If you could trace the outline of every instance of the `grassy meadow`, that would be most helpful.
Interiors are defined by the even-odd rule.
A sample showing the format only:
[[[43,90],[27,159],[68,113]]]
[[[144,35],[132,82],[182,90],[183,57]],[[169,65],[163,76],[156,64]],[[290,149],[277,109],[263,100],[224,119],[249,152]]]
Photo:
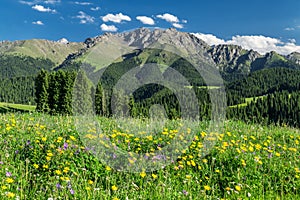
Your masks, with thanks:
[[[298,130],[286,127],[251,125],[236,121],[229,121],[224,124],[224,131],[218,135],[217,143],[207,156],[202,157],[203,141],[206,135],[205,128],[208,122],[203,122],[197,128],[195,137],[188,149],[182,151],[182,155],[170,165],[158,171],[151,172],[129,173],[117,171],[104,163],[100,162],[93,154],[91,149],[83,145],[71,117],[52,116],[33,113],[24,114],[0,114],[0,174],[1,178],[0,189],[0,199],[125,199],[300,199],[300,155],[299,148],[300,134]],[[105,134],[112,143],[126,150],[130,144],[132,152],[144,152],[143,148],[147,148],[146,152],[152,153],[160,148],[164,141],[170,141],[177,134],[182,134],[172,127],[166,127],[160,132],[152,136],[138,137],[131,130],[121,130],[111,119],[99,118],[105,126]]]

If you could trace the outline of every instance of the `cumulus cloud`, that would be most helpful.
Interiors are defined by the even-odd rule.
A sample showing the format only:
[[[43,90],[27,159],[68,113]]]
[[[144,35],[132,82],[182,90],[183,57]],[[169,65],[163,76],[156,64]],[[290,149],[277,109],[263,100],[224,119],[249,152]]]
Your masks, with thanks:
[[[32,9],[36,10],[40,12],[49,12],[56,13],[56,10],[55,10],[48,8],[45,7],[41,5],[36,5],[32,6]]]
[[[137,16],[136,19],[140,21],[144,24],[149,25],[154,25],[155,23],[153,19],[149,17],[145,16]]]
[[[79,5],[85,6],[92,5],[92,3],[90,2],[81,2],[75,1],[74,4]]]
[[[114,25],[110,25],[102,24],[100,27],[102,31],[111,32],[116,32],[118,30]]]
[[[131,18],[129,16],[125,15],[124,15],[121,13],[117,14],[107,14],[107,15],[102,17],[102,19],[104,22],[108,22],[110,21],[116,23],[121,23],[123,21],[131,21]]]
[[[218,38],[214,35],[210,34],[197,33],[193,34],[200,39],[204,41],[208,44],[211,45],[225,44],[227,43],[223,40]]]
[[[172,24],[175,28],[182,29],[183,27],[183,25],[178,23],[174,23]]]
[[[44,23],[42,21],[38,20],[39,21],[32,22],[32,24],[37,25],[44,25]]]
[[[37,4],[37,3],[50,4],[56,4],[61,3],[61,0],[40,0],[28,1],[20,0],[19,3],[31,6]]]
[[[164,13],[166,14],[160,15],[155,16],[157,17],[171,23],[178,23],[179,21],[178,17],[168,13]]]
[[[80,24],[94,23],[95,19],[95,18],[89,15],[82,11],[77,12],[80,14],[75,17],[76,18],[80,19]]]
[[[210,45],[229,44],[238,45],[244,48],[249,50],[252,49],[262,54],[264,54],[271,51],[275,51],[280,54],[285,55],[289,54],[296,51],[300,53],[300,46],[296,45],[296,40],[292,39],[291,38],[288,42],[284,42],[279,39],[275,38],[268,37],[260,35],[241,36],[237,35],[238,36],[233,36],[231,39],[226,41],[215,36],[211,34],[196,33],[195,36],[201,39],[206,42]]]
[[[91,9],[92,11],[96,11],[100,10],[100,7],[92,7]]]

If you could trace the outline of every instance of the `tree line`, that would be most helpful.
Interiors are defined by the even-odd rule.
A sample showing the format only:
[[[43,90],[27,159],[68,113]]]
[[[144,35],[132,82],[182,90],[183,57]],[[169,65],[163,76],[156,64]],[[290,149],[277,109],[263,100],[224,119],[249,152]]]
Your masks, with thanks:
[[[124,91],[119,91],[113,100],[112,91],[107,91],[107,85],[106,88],[100,80],[96,87],[91,83],[84,72],[66,71],[49,72],[42,70],[38,75],[36,79],[36,95],[37,111],[44,112],[51,114],[80,114],[95,113],[100,116],[111,117],[115,115],[124,115],[134,117],[151,117],[151,106],[159,104],[164,108],[166,117],[172,119],[180,118],[182,114],[181,106],[178,97],[169,89],[157,84],[149,84],[140,88],[130,95],[125,95]],[[281,91],[269,94],[254,101],[245,106],[240,106],[228,107],[227,112],[227,117],[231,119],[235,119],[258,123],[262,122],[271,123],[287,124],[291,126],[299,126],[300,122],[300,92]],[[196,95],[199,107],[198,114],[199,120],[210,119],[211,109],[210,98],[208,88],[193,87],[191,89]],[[183,97],[183,101],[188,102],[192,102],[188,95]],[[227,94],[227,100],[234,101],[234,98],[230,98]],[[214,91],[218,93],[218,88]]]
[[[241,120],[248,122],[258,123],[271,124],[287,125],[295,127],[300,127],[300,92],[298,91],[296,92],[282,91],[280,92],[276,92],[257,99],[256,101],[253,101],[245,106],[239,106],[233,107],[228,109],[227,113],[227,117],[230,118]]]

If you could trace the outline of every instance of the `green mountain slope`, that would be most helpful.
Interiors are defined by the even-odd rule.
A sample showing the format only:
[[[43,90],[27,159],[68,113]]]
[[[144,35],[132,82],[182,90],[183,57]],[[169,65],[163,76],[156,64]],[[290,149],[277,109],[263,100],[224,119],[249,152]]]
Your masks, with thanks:
[[[4,42],[0,43],[0,54],[17,55],[24,56],[28,56],[34,58],[39,58],[48,59],[50,60],[57,65],[63,62],[69,54],[77,52],[80,49],[84,47],[83,43],[70,43],[66,44],[64,43],[45,40],[32,39],[34,40],[30,40],[11,42]]]

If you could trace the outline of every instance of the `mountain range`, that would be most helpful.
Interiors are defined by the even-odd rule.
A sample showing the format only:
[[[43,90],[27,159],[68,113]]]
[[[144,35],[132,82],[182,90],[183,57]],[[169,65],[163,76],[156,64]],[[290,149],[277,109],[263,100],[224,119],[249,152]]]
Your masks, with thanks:
[[[195,54],[204,57],[200,59],[209,59],[212,64],[219,69],[225,79],[232,80],[232,76],[236,77],[248,75],[252,72],[268,68],[278,67],[282,67],[294,69],[300,69],[300,53],[296,52],[290,54],[286,56],[279,54],[273,51],[263,55],[253,50],[247,50],[235,45],[224,45],[210,46],[202,40],[190,33],[180,32],[173,28],[164,30],[158,29],[151,30],[146,28],[142,28],[129,32],[113,34],[109,33],[92,38],[89,38],[82,42],[70,42],[64,38],[58,41],[38,40],[37,39],[11,42],[7,41],[0,42],[0,66],[2,78],[9,78],[19,76],[27,76],[32,75],[42,68],[50,70],[66,69],[71,68],[78,67],[84,63],[88,65],[94,73],[115,62],[120,62],[133,57],[138,58],[141,63],[152,61],[163,64],[170,65],[176,61],[178,57],[167,53],[163,50],[154,52],[146,49],[153,44],[169,44],[175,46],[182,52],[189,54]],[[96,47],[100,47],[101,52],[94,52]],[[99,53],[102,55],[100,60]],[[130,55],[127,51],[131,51]],[[124,48],[126,53],[124,55]]]

